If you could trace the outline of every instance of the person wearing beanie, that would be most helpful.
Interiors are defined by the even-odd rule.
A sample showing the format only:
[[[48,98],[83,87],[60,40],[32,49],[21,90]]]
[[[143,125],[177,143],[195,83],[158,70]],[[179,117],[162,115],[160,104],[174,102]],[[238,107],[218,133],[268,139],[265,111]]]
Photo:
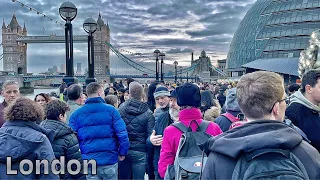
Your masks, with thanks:
[[[221,107],[223,108],[226,100],[226,94],[227,86],[223,85],[222,85],[219,90],[219,95],[218,93],[217,98],[219,102]]]
[[[239,114],[243,114],[242,113],[239,106],[236,95],[236,88],[233,88],[229,90],[226,98],[225,107],[226,113],[222,114],[217,118],[216,117],[215,123],[217,123],[219,125],[223,132],[225,132],[229,130],[230,126],[232,123],[232,119],[229,120],[230,117],[241,120],[238,118]]]
[[[158,86],[160,87],[157,87],[153,94],[157,104],[159,105],[159,108],[156,109],[154,114],[155,118],[156,122],[158,118],[163,112],[165,112],[169,110],[169,105],[170,97],[169,99],[170,93],[167,87],[162,86]]]
[[[202,114],[200,109],[201,103],[201,98],[200,91],[199,87],[190,83],[186,83],[182,86],[175,88],[178,96],[177,101],[178,106],[180,106],[179,121],[183,123],[186,127],[190,126],[193,132],[197,129],[198,125],[203,121]],[[158,165],[158,171],[161,178],[164,178],[165,173],[168,165],[174,164],[174,159],[177,151],[181,135],[184,134],[180,130],[173,126],[168,126],[164,131],[163,141],[161,146],[160,157]],[[214,136],[218,135],[222,133],[222,131],[218,125],[211,121],[206,131],[210,135]],[[194,120],[197,122],[190,122]]]
[[[174,122],[177,122],[179,119],[178,114],[180,110],[180,108],[177,103],[177,95],[176,90],[173,90],[170,95],[169,111],[167,111],[163,113],[159,116],[158,120],[155,124],[154,129],[147,141],[148,146],[149,146],[153,147],[154,151],[153,160],[154,171],[155,179],[158,180],[162,179],[159,174],[158,171],[158,163],[160,155],[161,143],[162,142],[164,129],[170,125]]]

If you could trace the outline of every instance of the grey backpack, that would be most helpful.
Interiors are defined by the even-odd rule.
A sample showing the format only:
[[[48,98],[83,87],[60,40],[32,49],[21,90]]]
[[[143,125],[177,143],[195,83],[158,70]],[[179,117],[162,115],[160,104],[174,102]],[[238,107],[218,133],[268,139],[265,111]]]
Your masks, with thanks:
[[[304,166],[298,158],[292,153],[288,150],[276,149],[261,149],[248,153],[244,153],[238,160],[232,175],[232,180],[281,180],[287,179],[294,180],[308,180],[309,177]]]
[[[198,126],[197,131],[193,132],[190,127],[191,121],[188,128],[183,123],[179,122],[173,123],[172,125],[184,133],[181,136],[177,152],[175,158],[174,164],[168,166],[165,176],[165,180],[170,180],[193,179],[199,179],[201,175],[202,171],[207,159],[207,157],[204,152],[203,149],[208,139],[213,136],[206,133],[206,129],[207,129],[210,123],[209,121],[202,121]],[[196,122],[194,119],[192,122]]]

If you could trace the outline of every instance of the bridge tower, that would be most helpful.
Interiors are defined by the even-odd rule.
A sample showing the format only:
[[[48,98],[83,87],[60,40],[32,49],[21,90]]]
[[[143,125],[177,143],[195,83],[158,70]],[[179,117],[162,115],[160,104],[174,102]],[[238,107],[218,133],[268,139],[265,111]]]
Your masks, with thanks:
[[[200,57],[199,55],[199,59],[195,60],[193,60],[193,54],[192,52],[191,66],[199,63],[199,65],[195,69],[192,74],[192,75],[196,75],[196,74],[200,75],[203,72],[208,72],[210,71],[209,62],[211,61],[209,57],[207,55],[206,57],[206,52],[204,51],[202,51]]]
[[[2,31],[2,35],[3,57],[3,69],[8,71],[13,72],[16,74],[20,74],[27,75],[27,44],[20,42],[16,42],[17,37],[20,36],[27,36],[27,30],[25,25],[25,23],[23,28],[20,26],[16,18],[15,14],[13,14],[12,18],[10,23],[6,26],[4,21],[3,19]]]
[[[109,61],[110,56],[109,52],[110,48],[109,47],[105,42],[111,43],[110,42],[110,31],[108,23],[106,25],[104,22],[101,16],[100,11],[99,14],[97,22],[98,26],[96,31],[93,35],[95,40],[94,45],[95,66],[94,68],[95,72],[95,76],[105,76],[110,73],[110,59]]]

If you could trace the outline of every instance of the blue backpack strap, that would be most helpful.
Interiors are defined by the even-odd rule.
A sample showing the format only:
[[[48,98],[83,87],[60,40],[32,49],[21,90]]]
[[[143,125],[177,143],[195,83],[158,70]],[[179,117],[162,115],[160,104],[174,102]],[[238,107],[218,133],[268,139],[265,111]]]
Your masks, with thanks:
[[[198,127],[198,131],[203,132],[205,132],[207,129],[210,123],[209,121],[203,120],[202,121]]]
[[[181,132],[185,133],[189,131],[188,127],[187,127],[181,122],[176,122],[170,125],[173,126],[180,130]]]

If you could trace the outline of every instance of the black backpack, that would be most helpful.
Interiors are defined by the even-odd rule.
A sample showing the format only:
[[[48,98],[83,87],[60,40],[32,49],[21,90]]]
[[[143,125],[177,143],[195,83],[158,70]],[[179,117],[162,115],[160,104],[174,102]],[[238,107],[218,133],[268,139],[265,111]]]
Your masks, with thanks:
[[[207,159],[207,157],[203,150],[205,145],[207,141],[211,136],[205,132],[211,122],[203,120],[198,126],[197,131],[193,132],[190,126],[191,122],[197,122],[194,120],[190,122],[189,127],[186,127],[183,123],[177,122],[170,125],[173,126],[180,130],[183,134],[181,136],[177,152],[175,158],[174,164],[168,166],[165,176],[165,179],[169,180],[192,179],[200,179],[202,171]]]
[[[276,149],[260,149],[249,153],[245,153],[241,155],[236,165],[232,175],[232,180],[266,180],[264,179],[271,180],[282,180],[286,179],[295,180],[307,180],[309,179],[308,175],[304,166],[298,158],[292,153],[288,150]]]

